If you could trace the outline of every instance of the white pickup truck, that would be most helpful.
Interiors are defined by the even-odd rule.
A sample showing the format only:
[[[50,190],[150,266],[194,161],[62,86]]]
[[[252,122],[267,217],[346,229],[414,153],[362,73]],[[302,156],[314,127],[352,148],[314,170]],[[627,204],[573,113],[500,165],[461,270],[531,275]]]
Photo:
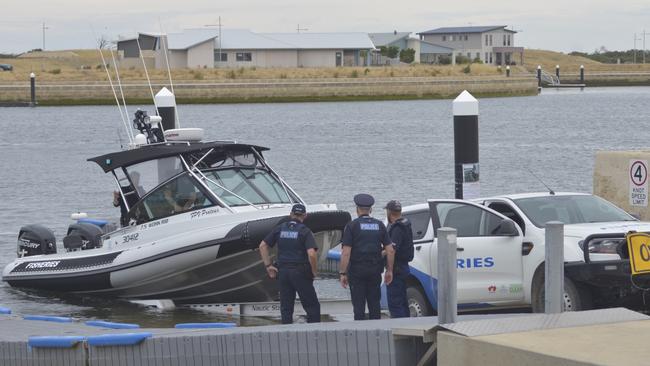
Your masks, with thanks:
[[[404,207],[402,214],[412,222],[415,256],[410,265],[407,293],[412,316],[431,315],[437,305],[436,232],[439,227],[457,228],[457,265],[457,297],[460,311],[531,307],[535,312],[544,311],[544,224],[550,221],[564,222],[565,284],[565,310],[581,310],[597,307],[617,306],[642,307],[642,292],[630,281],[630,267],[624,235],[629,231],[650,232],[650,222],[641,222],[609,202],[593,195],[577,193],[533,193],[501,196],[469,201],[448,199],[435,201],[434,216],[430,216],[428,203]],[[385,290],[382,300],[385,304]]]

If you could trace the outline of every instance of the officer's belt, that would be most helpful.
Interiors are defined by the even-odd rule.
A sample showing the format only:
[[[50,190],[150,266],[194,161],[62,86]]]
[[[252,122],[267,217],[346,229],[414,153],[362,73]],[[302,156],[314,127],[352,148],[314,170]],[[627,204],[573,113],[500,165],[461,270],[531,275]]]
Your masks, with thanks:
[[[280,268],[284,268],[293,269],[302,267],[309,264],[307,263],[309,262],[282,262],[278,263],[278,265]]]
[[[351,263],[356,264],[377,264],[381,262],[383,260],[381,259],[365,259],[361,260],[351,260]]]

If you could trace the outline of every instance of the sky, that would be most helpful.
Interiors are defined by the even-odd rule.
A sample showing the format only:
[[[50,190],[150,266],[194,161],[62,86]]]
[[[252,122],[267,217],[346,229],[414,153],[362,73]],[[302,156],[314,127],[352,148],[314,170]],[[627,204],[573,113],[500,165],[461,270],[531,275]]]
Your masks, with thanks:
[[[642,49],[642,35],[644,28],[650,33],[650,0],[546,0],[542,1],[512,0],[491,1],[481,0],[445,1],[419,0],[398,1],[372,0],[143,0],[3,0],[0,9],[0,52],[17,53],[43,46],[42,22],[46,24],[45,37],[45,48],[49,50],[96,48],[96,39],[103,35],[111,39],[137,31],[174,32],[186,28],[197,28],[216,23],[220,15],[223,28],[248,29],[257,32],[296,32],[298,24],[309,32],[389,32],[394,30],[417,32],[444,26],[488,25],[506,25],[519,32],[515,38],[516,46],[552,50],[564,52],[581,51],[591,52],[603,46],[610,50],[632,49],[634,45],[634,34],[637,33],[637,48]],[[650,34],[646,34],[646,46],[650,49]]]

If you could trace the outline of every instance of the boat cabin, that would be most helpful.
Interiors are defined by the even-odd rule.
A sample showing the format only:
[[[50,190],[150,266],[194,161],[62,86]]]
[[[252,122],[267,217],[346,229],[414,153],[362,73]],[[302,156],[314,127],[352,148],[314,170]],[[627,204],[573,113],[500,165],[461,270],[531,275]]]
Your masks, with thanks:
[[[156,144],[147,144],[135,149],[112,153],[88,159],[96,163],[106,172],[112,173],[118,186],[120,194],[128,212],[129,221],[139,224],[186,212],[218,205],[234,213],[240,207],[245,206],[260,209],[273,205],[282,204],[305,203],[265,161],[262,153],[269,149],[264,147],[233,142],[216,141],[212,142],[168,142]]]

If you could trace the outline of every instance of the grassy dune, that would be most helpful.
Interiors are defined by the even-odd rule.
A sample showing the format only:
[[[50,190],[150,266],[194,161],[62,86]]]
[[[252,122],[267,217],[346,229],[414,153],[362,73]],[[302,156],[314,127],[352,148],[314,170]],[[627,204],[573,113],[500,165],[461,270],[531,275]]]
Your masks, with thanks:
[[[328,68],[259,68],[217,69],[188,69],[172,70],[172,78],[177,82],[188,81],[232,80],[243,79],[286,79],[357,78],[414,77],[427,77],[472,76],[495,75],[499,73],[496,67],[488,65],[472,64],[469,73],[464,72],[466,65],[446,66],[416,65],[393,67],[350,67]],[[11,63],[14,67],[14,72],[0,72],[0,82],[24,81],[28,76],[30,72],[35,72],[39,80],[52,81],[99,81],[107,79],[106,73],[101,67],[101,60],[98,50],[71,50],[69,51],[51,51],[26,54],[14,59],[0,59],[0,63]],[[145,80],[145,72],[140,69],[131,68],[119,70],[121,76],[125,81],[136,80]],[[150,76],[153,80],[167,80],[166,70],[149,70]],[[109,64],[111,57],[109,51],[104,51],[104,56]]]
[[[551,71],[555,70],[556,65],[560,65],[561,72],[575,73],[579,72],[580,65],[584,65],[586,72],[621,72],[650,71],[650,64],[623,64],[619,65],[613,64],[605,64],[580,56],[573,56],[558,52],[544,50],[526,49],[524,55],[525,69],[532,72],[537,68],[537,65],[541,65],[544,70]]]

